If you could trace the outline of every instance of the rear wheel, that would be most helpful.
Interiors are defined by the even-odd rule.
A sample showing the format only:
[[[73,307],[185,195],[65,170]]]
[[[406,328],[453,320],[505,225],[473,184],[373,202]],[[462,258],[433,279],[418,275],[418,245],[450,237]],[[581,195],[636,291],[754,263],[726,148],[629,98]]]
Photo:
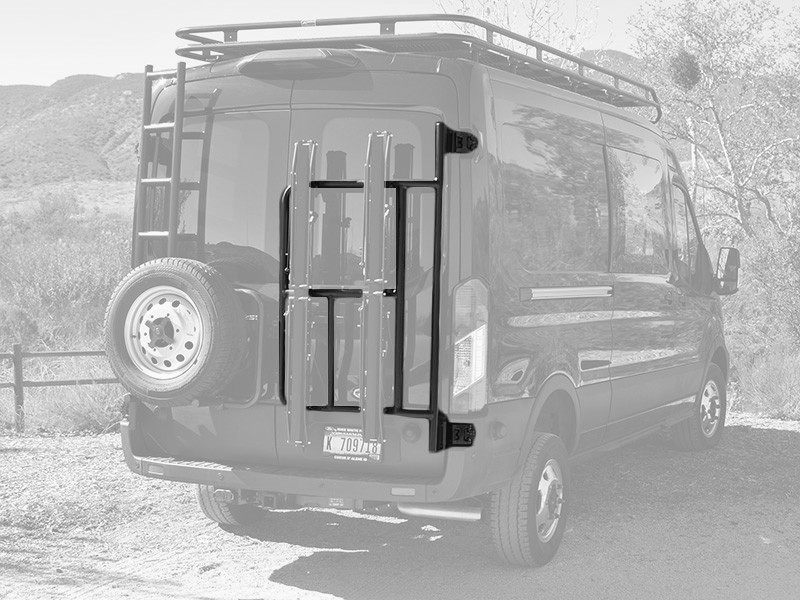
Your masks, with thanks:
[[[257,506],[249,504],[240,504],[219,500],[214,497],[214,486],[200,484],[197,489],[197,494],[199,506],[206,517],[222,525],[235,526],[244,526],[252,524],[258,521],[266,514],[265,510]]]
[[[724,376],[718,365],[712,363],[709,368],[702,387],[696,399],[692,417],[672,427],[672,438],[677,447],[682,450],[693,451],[703,450],[714,446],[719,443],[724,429],[727,409],[726,394],[726,385]]]
[[[507,485],[492,493],[490,503],[490,526],[495,546],[501,558],[511,564],[525,566],[542,566],[553,558],[561,542],[566,525],[567,511],[569,467],[567,450],[559,437],[546,433],[539,433],[521,469]]]

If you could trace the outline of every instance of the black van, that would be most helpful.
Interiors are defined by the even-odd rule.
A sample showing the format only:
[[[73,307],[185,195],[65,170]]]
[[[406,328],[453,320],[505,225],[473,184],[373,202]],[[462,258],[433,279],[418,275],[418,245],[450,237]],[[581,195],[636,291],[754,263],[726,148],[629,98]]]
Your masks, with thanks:
[[[404,16],[191,27],[176,34],[193,43],[177,53],[205,64],[164,74],[147,69],[133,239],[133,269],[114,292],[106,317],[107,352],[113,369],[130,392],[121,428],[125,458],[132,471],[150,477],[199,483],[199,503],[207,516],[226,525],[245,525],[275,507],[317,505],[365,510],[390,503],[405,515],[489,521],[500,556],[514,564],[541,565],[552,558],[562,538],[570,502],[569,461],[670,426],[680,447],[699,450],[717,444],[725,424],[728,361],[719,296],[737,291],[738,251],[724,248],[715,272],[703,243],[678,159],[656,127],[637,113],[662,113],[654,89],[624,76],[474,18],[452,15]],[[304,27],[372,24],[379,35],[239,42],[239,34]],[[398,34],[397,25],[427,21],[458,21],[483,34]],[[495,43],[501,36],[527,48],[525,54]]]

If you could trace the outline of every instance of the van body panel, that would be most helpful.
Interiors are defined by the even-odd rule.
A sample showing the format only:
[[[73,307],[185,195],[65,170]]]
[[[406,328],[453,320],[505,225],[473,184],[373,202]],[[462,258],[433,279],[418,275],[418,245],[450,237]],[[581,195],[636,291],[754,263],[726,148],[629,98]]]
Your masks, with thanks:
[[[606,258],[578,256],[568,265],[559,255],[563,246],[582,242],[571,235],[597,236],[596,246],[607,256],[608,220],[602,145],[604,134],[600,112],[576,102],[565,102],[557,95],[534,90],[508,74],[492,71],[493,119],[497,123],[498,157],[497,180],[501,182],[491,234],[494,238],[490,289],[495,307],[493,324],[495,361],[490,371],[498,399],[524,394],[525,390],[536,390],[554,372],[565,372],[575,385],[580,405],[579,448],[590,448],[602,442],[610,408],[611,387],[609,382],[612,346],[611,320],[613,304],[613,281]],[[556,197],[573,198],[576,187],[597,197],[593,201],[598,212],[589,219],[575,208],[560,208]],[[565,219],[578,221],[577,230],[553,238],[540,213],[561,210]],[[517,381],[508,381],[510,369],[524,361],[530,361]],[[579,166],[585,157],[582,148],[589,152],[598,168]],[[538,210],[529,213],[528,202]]]
[[[154,408],[142,403],[137,409],[136,429],[141,433],[141,447],[137,449],[141,455],[173,457],[177,459],[210,461],[248,465],[260,465],[273,464],[277,461],[275,429],[276,406],[261,404],[242,410],[213,407],[178,407],[170,409]]]
[[[675,377],[680,371],[680,361],[674,338],[677,316],[674,286],[662,275],[614,274],[614,304],[612,324],[614,343],[610,367],[613,400],[609,420],[609,439],[622,437],[640,428],[649,426],[661,419],[670,402],[678,399],[680,392]]]

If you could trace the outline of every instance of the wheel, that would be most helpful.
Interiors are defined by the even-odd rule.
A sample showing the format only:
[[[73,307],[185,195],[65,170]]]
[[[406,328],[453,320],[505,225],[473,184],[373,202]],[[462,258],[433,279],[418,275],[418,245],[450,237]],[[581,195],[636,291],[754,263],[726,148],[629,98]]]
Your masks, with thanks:
[[[671,432],[673,440],[677,447],[682,450],[697,451],[710,448],[718,444],[724,430],[727,409],[726,398],[726,383],[722,372],[718,365],[712,363],[709,368],[702,387],[696,399],[692,417],[674,425]]]
[[[542,566],[553,558],[561,542],[566,525],[569,488],[569,462],[567,450],[559,437],[548,433],[539,433],[535,439],[532,447],[521,469],[506,486],[492,493],[490,500],[489,522],[495,547],[502,559],[511,564],[525,566]]]
[[[233,526],[244,526],[252,524],[260,520],[265,515],[266,511],[258,506],[247,504],[239,504],[217,500],[214,496],[214,486],[200,484],[197,488],[197,494],[199,506],[206,517],[222,525]]]
[[[113,371],[127,389],[136,397],[159,406],[176,406],[188,404],[195,398],[214,398],[241,368],[247,348],[244,313],[232,284],[212,267],[193,260],[180,258],[164,258],[148,262],[131,271],[119,285],[113,294],[106,313],[105,332],[106,352]]]

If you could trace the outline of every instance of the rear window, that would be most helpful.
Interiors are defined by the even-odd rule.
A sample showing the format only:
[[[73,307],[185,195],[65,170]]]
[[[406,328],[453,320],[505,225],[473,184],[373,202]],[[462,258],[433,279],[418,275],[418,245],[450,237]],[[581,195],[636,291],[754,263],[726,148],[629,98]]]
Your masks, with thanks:
[[[303,120],[310,131],[321,131],[321,135],[308,135],[319,142],[316,176],[320,178],[360,180],[364,178],[367,145],[370,133],[387,131],[392,134],[388,178],[419,179],[433,177],[433,132],[435,116],[423,113],[405,112],[400,116],[390,111],[313,110],[298,111],[293,118]],[[314,198],[315,221],[312,225],[312,263],[311,280],[317,284],[360,284],[361,276],[360,264],[364,255],[364,191],[321,190]],[[409,269],[428,268],[432,265],[433,219],[433,190],[418,189],[409,193],[408,201],[409,225],[407,232],[407,264]],[[393,190],[388,190],[389,226],[387,232],[373,232],[373,239],[384,238],[388,279],[393,282],[395,246],[395,202]]]
[[[273,224],[277,216],[278,192],[273,189],[276,181],[285,181],[285,158],[274,153],[285,153],[285,142],[274,132],[281,129],[280,120],[286,117],[274,112],[265,111],[260,113],[229,114],[185,118],[181,166],[181,189],[178,196],[179,236],[178,250],[180,255],[195,258],[207,258],[215,253],[220,243],[238,248],[255,248],[277,258],[277,224]],[[146,229],[160,231],[168,230],[167,186],[148,186],[146,202]],[[148,165],[148,177],[169,177],[171,172],[171,133],[165,133],[153,142],[157,145],[153,162]],[[166,239],[149,241],[149,257],[164,255],[166,251]]]
[[[506,236],[510,246],[516,249],[521,265],[528,271],[606,271],[608,267],[609,237],[607,190],[602,146],[557,134],[505,125],[502,130],[502,150],[501,154]]]

